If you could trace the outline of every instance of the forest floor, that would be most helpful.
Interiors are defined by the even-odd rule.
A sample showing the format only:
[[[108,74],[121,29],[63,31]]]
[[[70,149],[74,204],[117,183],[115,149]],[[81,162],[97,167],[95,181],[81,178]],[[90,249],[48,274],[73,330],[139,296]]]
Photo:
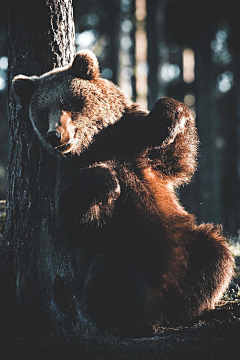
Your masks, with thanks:
[[[77,333],[65,335],[49,335],[44,337],[32,338],[19,338],[11,339],[9,338],[0,340],[0,358],[3,360],[73,360],[105,360],[132,359],[185,360],[240,360],[240,318],[240,301],[225,301],[221,306],[230,310],[236,317],[230,321],[220,320],[212,320],[211,322],[201,321],[189,327],[169,328],[160,328],[155,336],[147,338],[129,339],[125,339],[110,335],[94,335]]]
[[[138,359],[156,360],[240,360],[240,299],[239,292],[231,290],[220,303],[216,310],[211,315],[188,326],[173,328],[158,328],[154,336],[142,338],[121,338],[112,334],[95,334],[79,332],[75,332],[70,334],[50,334],[39,337],[4,338],[0,339],[0,360],[7,360],[103,360]]]

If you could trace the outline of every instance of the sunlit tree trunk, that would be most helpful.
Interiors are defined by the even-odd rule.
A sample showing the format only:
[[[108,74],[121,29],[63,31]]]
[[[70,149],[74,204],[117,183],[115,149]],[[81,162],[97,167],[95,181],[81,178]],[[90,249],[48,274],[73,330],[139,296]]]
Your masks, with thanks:
[[[81,313],[75,300],[77,298],[75,284],[73,261],[67,247],[63,242],[57,228],[54,209],[54,193],[56,177],[57,160],[44,151],[34,132],[28,116],[28,109],[27,105],[14,96],[9,85],[9,121],[10,145],[8,176],[7,215],[2,253],[5,260],[2,264],[1,277],[1,294],[5,294],[2,309],[6,316],[9,304],[13,322],[17,324],[17,328],[20,333],[37,331],[56,330],[71,328],[81,322]],[[72,61],[75,53],[74,36],[74,28],[72,0],[38,0],[34,1],[24,0],[19,1],[9,0],[8,5],[8,34],[9,84],[14,76],[20,73],[27,75],[40,74],[56,67],[65,65]]]

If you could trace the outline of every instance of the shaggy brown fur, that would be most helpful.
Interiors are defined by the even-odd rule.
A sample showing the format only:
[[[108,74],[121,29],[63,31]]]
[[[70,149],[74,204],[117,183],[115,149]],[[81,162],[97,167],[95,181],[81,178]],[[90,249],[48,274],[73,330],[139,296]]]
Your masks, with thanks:
[[[194,216],[187,213],[178,200],[174,190],[181,184],[189,182],[196,168],[196,161],[198,141],[194,119],[186,105],[169,98],[163,98],[158,101],[151,112],[141,110],[137,104],[131,102],[118,87],[101,77],[96,57],[87,50],[77,55],[72,65],[66,68],[54,70],[39,77],[26,77],[20,74],[13,82],[15,93],[29,103],[29,114],[34,128],[43,144],[50,153],[60,156],[56,189],[56,206],[57,218],[65,239],[74,249],[78,265],[78,275],[83,288],[80,300],[87,314],[102,328],[117,328],[124,333],[132,334],[141,327],[152,326],[157,322],[161,324],[179,324],[213,308],[222,295],[234,273],[234,261],[220,227],[209,224],[197,225]]]

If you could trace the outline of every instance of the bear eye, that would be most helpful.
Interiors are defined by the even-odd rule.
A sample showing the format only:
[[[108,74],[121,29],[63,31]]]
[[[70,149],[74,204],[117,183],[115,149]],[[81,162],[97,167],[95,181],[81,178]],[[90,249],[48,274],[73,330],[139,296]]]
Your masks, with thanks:
[[[83,107],[83,102],[81,100],[77,99],[66,99],[61,101],[61,106],[62,110],[69,111],[67,112],[74,111],[78,111],[76,112],[82,111]]]
[[[71,100],[67,100],[63,102],[62,105],[63,110],[68,111],[72,110],[72,104]]]

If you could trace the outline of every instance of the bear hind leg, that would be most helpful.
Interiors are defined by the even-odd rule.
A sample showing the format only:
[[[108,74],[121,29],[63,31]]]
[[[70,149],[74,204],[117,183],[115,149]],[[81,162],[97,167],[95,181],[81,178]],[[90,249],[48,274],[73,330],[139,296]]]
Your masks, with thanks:
[[[113,254],[112,252],[108,254],[102,254],[97,257],[89,270],[88,276],[83,293],[83,306],[86,312],[95,323],[102,329],[118,329],[121,336],[138,336],[142,336],[151,329],[148,323],[147,298],[148,288],[146,276],[139,265],[139,268],[134,260],[134,263],[122,254]]]
[[[222,233],[222,227],[209,224],[202,224],[194,230],[193,236],[193,240],[190,245],[189,250],[189,267],[187,279],[187,287],[190,294],[192,288],[197,297],[195,302],[198,307],[196,315],[199,315],[205,311],[214,309],[216,304],[221,298],[233,277],[235,269],[235,262],[226,240]]]

